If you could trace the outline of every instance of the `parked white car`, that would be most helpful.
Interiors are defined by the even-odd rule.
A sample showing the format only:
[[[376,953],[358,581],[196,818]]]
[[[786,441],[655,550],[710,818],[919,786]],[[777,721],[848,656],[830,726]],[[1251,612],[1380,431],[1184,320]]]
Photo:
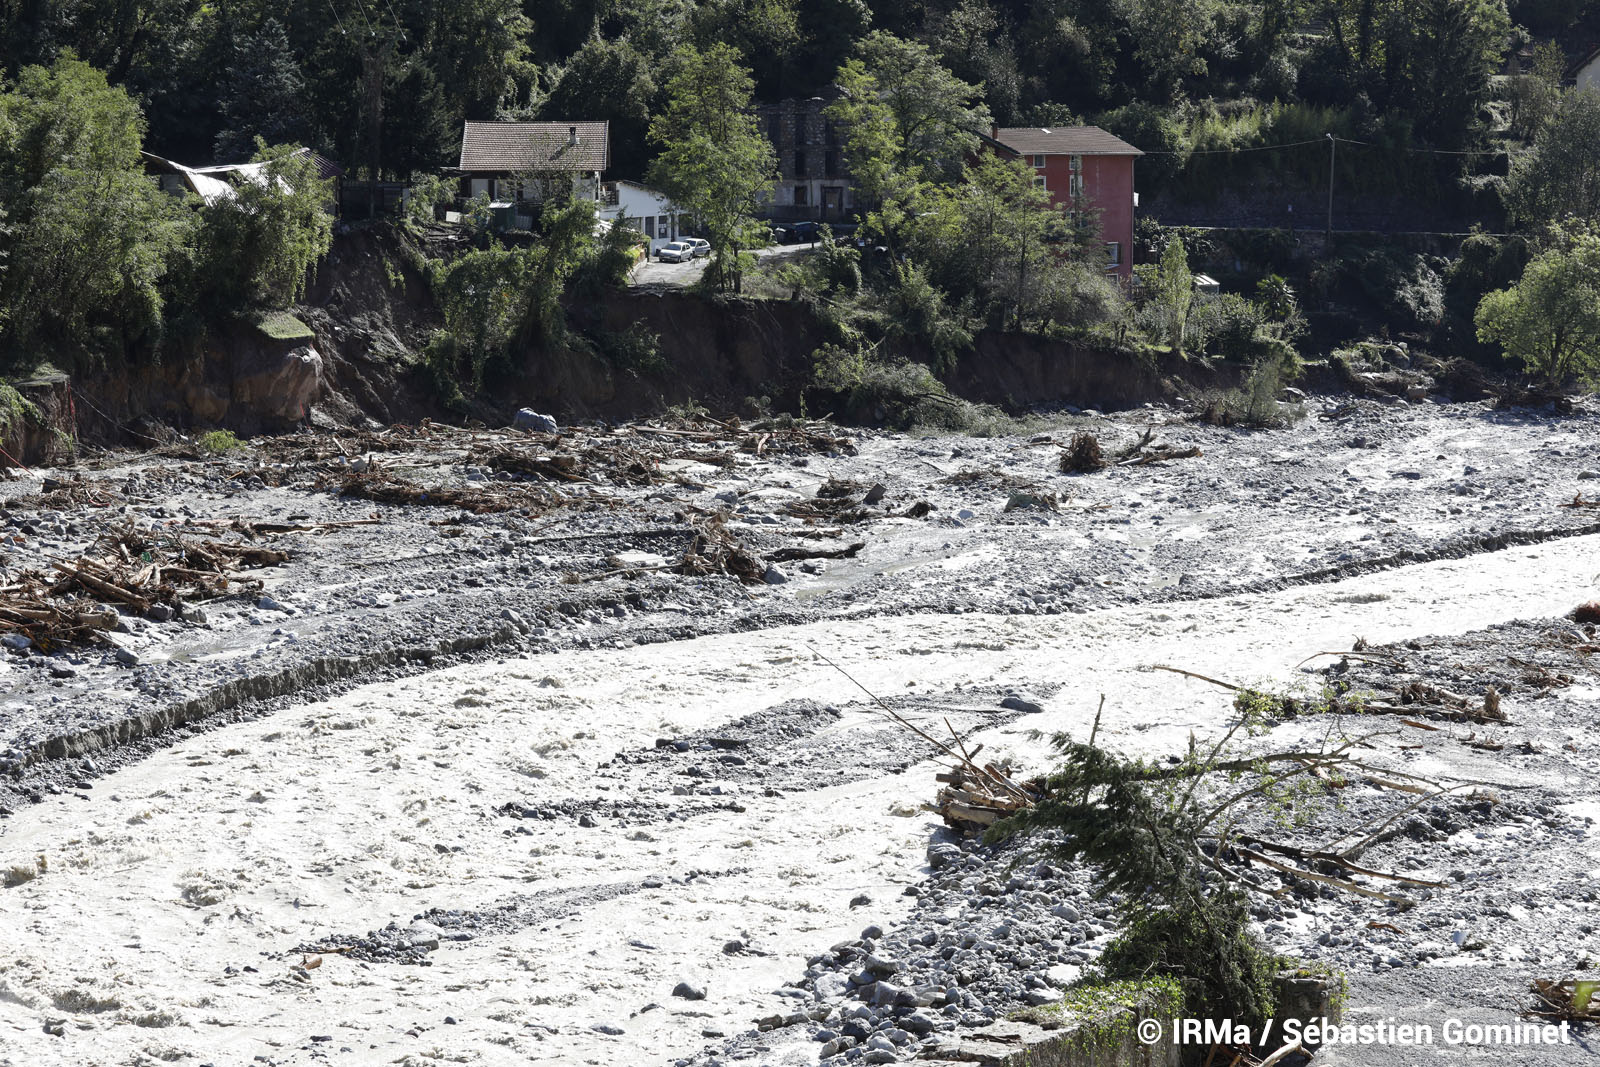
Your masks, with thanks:
[[[693,251],[692,253],[695,258],[708,257],[711,252],[711,246],[707,240],[699,238],[686,237],[681,239],[681,243],[685,243],[691,246]]]
[[[674,241],[661,245],[657,250],[657,259],[662,262],[684,262],[693,258],[695,253],[692,245],[685,241]]]

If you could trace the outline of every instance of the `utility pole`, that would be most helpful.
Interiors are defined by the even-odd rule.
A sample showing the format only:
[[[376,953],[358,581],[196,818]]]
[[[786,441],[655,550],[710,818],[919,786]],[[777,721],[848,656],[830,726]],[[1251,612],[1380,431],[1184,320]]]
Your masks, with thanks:
[[[1326,134],[1330,148],[1330,162],[1326,230],[1327,240],[1331,242],[1334,187],[1336,140],[1331,132]]]

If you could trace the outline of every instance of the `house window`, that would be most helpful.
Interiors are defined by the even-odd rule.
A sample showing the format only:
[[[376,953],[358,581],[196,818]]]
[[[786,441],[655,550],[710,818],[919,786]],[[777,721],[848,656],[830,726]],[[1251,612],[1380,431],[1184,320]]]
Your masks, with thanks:
[[[1081,172],[1082,168],[1082,155],[1070,155],[1069,169],[1074,173]]]
[[[659,234],[664,237],[670,235],[670,222],[669,217],[665,215],[657,216],[657,229]]]
[[[643,218],[643,232],[646,237],[653,240],[656,236],[655,227],[655,217],[647,216]]]
[[[835,146],[837,143],[837,131],[836,126],[833,120],[825,120],[824,125],[824,143],[829,146]]]
[[[794,204],[797,206],[806,206],[808,203],[808,187],[804,185],[796,185],[794,188]]]
[[[827,151],[824,157],[824,176],[830,178],[835,177],[837,173],[838,155],[836,151]]]
[[[1084,187],[1082,174],[1071,174],[1069,193],[1072,198],[1081,198],[1084,194]]]
[[[1043,154],[1035,154],[1031,156],[1032,164],[1035,168],[1042,168],[1046,166],[1046,156]]]
[[[776,146],[781,140],[781,119],[779,114],[775,111],[768,117],[768,136],[770,141]]]
[[[1035,188],[1042,189],[1048,189],[1046,178],[1043,174],[1034,175],[1033,183]]]
[[[796,151],[794,154],[794,163],[793,172],[796,177],[807,175],[807,164],[806,153],[802,151]]]
[[[1107,264],[1111,267],[1119,267],[1121,262],[1120,255],[1120,242],[1112,242],[1106,242],[1106,247],[1109,259]]]

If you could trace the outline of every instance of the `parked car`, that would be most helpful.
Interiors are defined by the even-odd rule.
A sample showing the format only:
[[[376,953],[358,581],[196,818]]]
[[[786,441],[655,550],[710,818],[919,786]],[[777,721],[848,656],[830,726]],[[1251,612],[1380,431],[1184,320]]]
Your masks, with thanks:
[[[709,256],[711,252],[711,245],[706,239],[687,237],[680,239],[680,243],[685,243],[691,246],[692,250],[692,255],[697,258]]]
[[[684,241],[673,241],[660,246],[657,251],[657,259],[662,262],[684,262],[693,258],[694,254],[693,246]]]

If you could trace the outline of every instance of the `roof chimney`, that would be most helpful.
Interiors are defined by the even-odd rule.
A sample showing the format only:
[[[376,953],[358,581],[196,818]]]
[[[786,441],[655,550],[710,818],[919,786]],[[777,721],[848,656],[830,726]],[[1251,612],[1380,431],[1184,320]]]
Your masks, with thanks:
[[[575,125],[569,127],[569,145],[575,146],[579,144],[578,127]]]
[[[990,138],[994,140],[998,140],[998,127],[995,125],[991,125],[990,132]]]

